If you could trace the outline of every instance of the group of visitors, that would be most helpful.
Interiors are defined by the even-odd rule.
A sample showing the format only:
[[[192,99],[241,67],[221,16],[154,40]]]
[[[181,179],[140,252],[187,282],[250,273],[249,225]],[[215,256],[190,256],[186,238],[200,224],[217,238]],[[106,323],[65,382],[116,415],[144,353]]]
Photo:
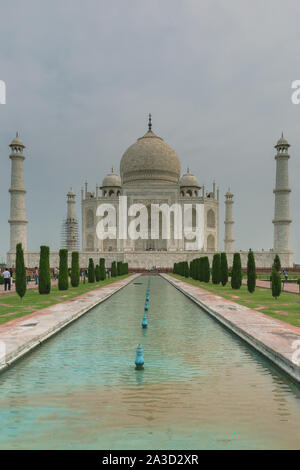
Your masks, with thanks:
[[[12,268],[4,268],[3,272],[0,271],[2,278],[3,276],[4,284],[4,289],[5,291],[9,290],[10,291],[11,289],[13,276],[13,272]],[[27,286],[31,279],[33,279],[34,280],[36,285],[38,285],[38,269],[37,267],[33,270],[29,270],[31,269],[26,268],[26,280]]]
[[[0,271],[0,275],[2,275],[4,282],[4,291],[11,290],[12,281],[13,277],[13,270],[10,268],[4,268],[2,272]],[[39,277],[39,270],[37,266],[33,269],[26,268],[26,284],[28,285],[30,281],[34,281],[35,285],[38,285]],[[80,269],[80,280],[83,281],[88,277],[88,269]],[[59,275],[59,270],[56,266],[52,271],[52,276],[53,280],[57,280]],[[109,277],[110,275],[110,271],[107,267],[106,272],[106,276]],[[69,269],[69,275],[71,275],[71,269]]]

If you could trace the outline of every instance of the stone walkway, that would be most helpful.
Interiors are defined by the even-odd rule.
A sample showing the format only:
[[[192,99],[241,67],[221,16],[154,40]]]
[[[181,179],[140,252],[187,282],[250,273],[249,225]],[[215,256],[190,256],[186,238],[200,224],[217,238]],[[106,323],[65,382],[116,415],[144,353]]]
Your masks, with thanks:
[[[247,307],[239,305],[231,301],[211,293],[203,289],[181,281],[171,276],[164,274],[160,275],[189,297],[210,314],[269,359],[300,384],[300,328],[285,323],[279,320],[274,319]]]
[[[4,369],[28,352],[62,329],[67,325],[83,315],[96,305],[102,302],[134,280],[140,274],[136,274],[124,279],[112,283],[105,286],[64,302],[56,304],[23,317],[11,321],[0,326],[0,371]]]

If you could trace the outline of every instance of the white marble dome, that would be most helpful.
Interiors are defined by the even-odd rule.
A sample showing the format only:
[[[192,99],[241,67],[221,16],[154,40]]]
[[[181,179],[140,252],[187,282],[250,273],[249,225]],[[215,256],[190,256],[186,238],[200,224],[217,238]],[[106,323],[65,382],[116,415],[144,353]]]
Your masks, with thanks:
[[[164,140],[149,129],[149,131],[135,143],[128,148],[123,155],[120,164],[120,172],[122,184],[131,183],[144,180],[150,183],[178,183],[181,170],[180,161],[177,154]]]
[[[120,176],[113,172],[113,169],[112,172],[107,175],[103,180],[102,184],[102,188],[105,187],[120,187],[121,185],[121,181]]]
[[[189,169],[181,178],[179,182],[181,188],[182,187],[191,187],[200,188],[200,186],[196,177],[190,173],[189,174]]]

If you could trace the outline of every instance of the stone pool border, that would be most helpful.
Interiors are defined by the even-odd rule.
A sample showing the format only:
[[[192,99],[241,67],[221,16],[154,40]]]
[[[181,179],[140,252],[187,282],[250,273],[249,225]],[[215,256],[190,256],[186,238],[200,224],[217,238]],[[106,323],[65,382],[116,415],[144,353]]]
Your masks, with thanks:
[[[269,360],[282,371],[288,375],[293,381],[300,385],[300,367],[292,361],[292,357],[295,352],[294,341],[299,340],[299,352],[298,357],[300,357],[300,328],[285,323],[279,320],[274,319],[257,311],[241,305],[205,290],[162,273],[159,275],[189,298],[206,312],[213,317]]]
[[[94,290],[90,291],[79,296],[37,311],[28,315],[15,319],[0,326],[0,373],[5,370],[18,360],[44,342],[81,317],[99,304],[106,300],[136,279],[141,274],[135,274],[121,280],[116,281]],[[5,344],[5,350],[1,349]]]

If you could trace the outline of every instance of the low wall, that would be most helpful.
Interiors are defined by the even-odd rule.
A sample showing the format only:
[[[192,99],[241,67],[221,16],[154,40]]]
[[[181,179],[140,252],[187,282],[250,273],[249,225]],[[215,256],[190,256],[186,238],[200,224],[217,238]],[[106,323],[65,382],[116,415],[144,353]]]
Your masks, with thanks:
[[[80,252],[80,267],[84,268],[88,266],[89,258],[93,258],[95,264],[99,264],[99,257],[105,258],[106,267],[110,267],[113,261],[118,261],[127,262],[131,271],[136,270],[152,269],[155,265],[156,268],[172,269],[175,262],[185,261],[189,262],[198,257],[203,256],[208,256],[211,264],[215,253],[191,252],[187,252],[183,251],[177,252],[149,251],[143,252],[125,252],[118,251],[114,252]],[[276,253],[272,251],[266,252],[254,252],[256,267],[266,269],[271,268]],[[29,251],[24,254],[25,267],[33,268],[39,265],[39,251]],[[281,260],[281,264],[283,268],[293,268],[293,252],[278,253]],[[54,251],[50,253],[50,268],[59,267],[59,253]],[[9,252],[7,255],[7,265],[10,267],[15,267],[15,253]],[[241,256],[242,267],[246,269],[247,263],[248,252],[244,251],[240,252]],[[228,265],[232,267],[233,257],[233,253],[227,253]],[[71,253],[69,253],[69,267],[71,264]]]

